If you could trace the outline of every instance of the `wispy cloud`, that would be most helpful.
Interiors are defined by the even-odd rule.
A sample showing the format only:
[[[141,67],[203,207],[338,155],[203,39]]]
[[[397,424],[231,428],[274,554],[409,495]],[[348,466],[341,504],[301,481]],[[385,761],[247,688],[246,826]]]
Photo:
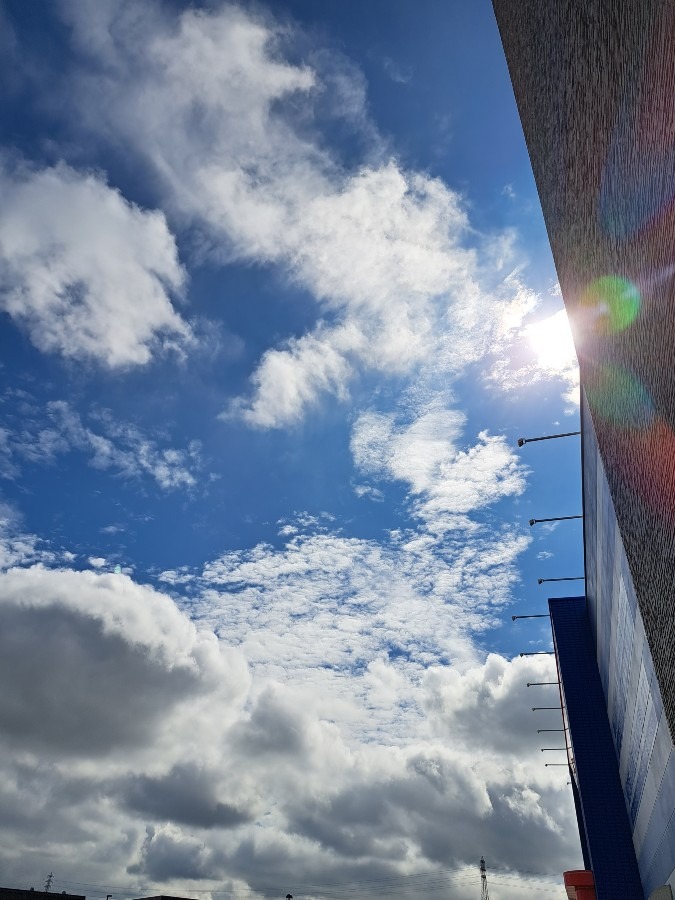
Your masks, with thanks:
[[[525,489],[526,469],[507,445],[503,437],[481,432],[476,444],[468,445],[460,439],[466,422],[463,414],[446,406],[438,397],[406,418],[394,413],[365,412],[356,419],[352,435],[351,446],[356,466],[364,474],[380,479],[403,481],[409,488],[413,514],[422,521],[431,533],[439,535],[458,527],[471,527],[466,515],[504,497],[518,495]]]
[[[286,535],[286,544],[278,549],[263,543],[249,550],[232,551],[207,564],[202,571],[163,572],[159,580],[189,594],[184,607],[200,622],[214,629],[221,637],[240,646],[260,677],[264,676],[291,685],[317,685],[312,703],[321,715],[339,719],[341,706],[355,736],[377,735],[385,742],[407,739],[422,710],[413,698],[425,669],[434,664],[450,664],[463,668],[480,657],[472,638],[493,621],[497,610],[510,599],[512,587],[517,580],[516,561],[530,538],[514,531],[493,532],[477,527],[469,538],[447,537],[442,547],[434,540],[426,541],[414,532],[398,532],[384,542],[346,537],[332,530]],[[393,720],[391,705],[381,705],[363,721],[352,705],[372,706],[371,687],[381,694],[382,685],[372,681],[384,660],[402,691]]]
[[[77,411],[67,401],[48,401],[44,416],[33,410],[33,417],[25,419],[21,431],[5,432],[5,449],[12,469],[6,470],[6,477],[13,477],[18,471],[19,458],[34,464],[51,464],[62,454],[78,451],[87,455],[91,466],[124,478],[150,477],[164,490],[189,489],[195,486],[203,465],[201,458],[201,446],[198,441],[193,441],[185,448],[161,447],[158,441],[146,435],[135,425],[116,421],[107,410],[91,414],[89,423],[85,424]]]
[[[542,318],[533,319],[532,314],[536,309],[537,303],[528,303],[525,291],[522,305],[514,310],[515,314],[493,349],[492,368],[487,374],[487,381],[505,391],[522,390],[547,380],[558,380],[562,386],[562,398],[567,405],[566,413],[578,412],[579,398],[579,370],[575,347],[566,311],[562,309]]]
[[[385,72],[391,80],[398,84],[407,84],[413,79],[413,71],[411,67],[407,66],[402,66],[390,57],[386,56],[382,58],[382,65]]]
[[[169,215],[177,222],[189,221],[203,232],[206,251],[219,257],[275,265],[313,296],[319,320],[315,327],[266,351],[252,375],[250,393],[235,399],[224,413],[265,429],[297,423],[326,393],[344,399],[356,374],[367,369],[388,375],[409,374],[430,359],[447,372],[456,372],[485,353],[502,318],[504,298],[493,296],[484,268],[492,267],[494,238],[487,238],[484,259],[476,248],[481,239],[471,232],[463,198],[437,178],[401,167],[368,122],[361,74],[332,54],[308,54],[305,63],[292,62],[300,34],[268,17],[228,5],[212,12],[186,10],[178,19],[164,15],[158,7],[102,3],[66,6],[75,39],[89,59],[73,86],[73,102],[81,112],[79,124],[101,135],[114,134],[153,176]],[[328,150],[320,129],[337,118],[366,136],[360,160],[347,168],[337,153]]]

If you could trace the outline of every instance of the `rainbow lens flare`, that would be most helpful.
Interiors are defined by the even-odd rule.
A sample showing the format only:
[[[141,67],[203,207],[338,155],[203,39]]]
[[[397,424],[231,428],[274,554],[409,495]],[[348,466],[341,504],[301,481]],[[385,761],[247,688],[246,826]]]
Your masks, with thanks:
[[[616,276],[603,276],[587,286],[581,297],[581,303],[590,319],[590,326],[597,334],[615,334],[624,330],[632,324],[638,314],[641,303],[640,293],[635,285],[629,280]]]

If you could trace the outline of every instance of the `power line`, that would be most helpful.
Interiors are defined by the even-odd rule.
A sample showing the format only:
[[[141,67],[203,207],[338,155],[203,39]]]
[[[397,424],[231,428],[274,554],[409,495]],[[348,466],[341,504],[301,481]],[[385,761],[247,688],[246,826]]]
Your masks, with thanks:
[[[567,897],[566,889],[562,886],[558,888],[553,888],[547,889],[536,886],[530,886],[526,884],[521,884],[519,889],[537,890],[544,893],[555,893],[560,896]],[[501,882],[492,880],[492,884],[498,884],[505,887],[510,882]]]

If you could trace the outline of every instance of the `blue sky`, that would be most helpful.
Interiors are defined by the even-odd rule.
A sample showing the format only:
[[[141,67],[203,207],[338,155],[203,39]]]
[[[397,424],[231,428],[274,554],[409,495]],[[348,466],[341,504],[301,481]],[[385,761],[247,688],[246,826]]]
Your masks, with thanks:
[[[526,681],[550,675],[550,658],[520,659],[519,651],[550,647],[546,623],[511,624],[511,614],[544,611],[547,592],[535,579],[582,573],[580,524],[528,527],[528,518],[580,513],[578,439],[516,447],[516,438],[578,428],[576,363],[496,25],[488,2],[226,4],[60,2],[46,7],[7,0],[1,8],[3,74],[0,227],[2,555],[0,600],[11,700],[0,703],[3,756],[3,868],[12,882],[32,884],[53,868],[60,891],[82,881],[102,893],[227,891],[233,896],[329,896],[327,883],[364,882],[372,892],[439,870],[447,897],[452,877],[472,883],[481,853],[504,880],[502,895],[580,861],[563,769],[544,769]],[[58,815],[45,814],[46,797],[61,803]]]

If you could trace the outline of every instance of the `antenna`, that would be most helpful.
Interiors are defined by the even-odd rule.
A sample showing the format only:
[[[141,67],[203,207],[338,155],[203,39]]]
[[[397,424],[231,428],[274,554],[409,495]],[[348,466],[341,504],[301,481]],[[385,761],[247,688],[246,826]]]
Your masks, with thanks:
[[[45,883],[44,890],[46,892],[50,892],[54,877],[52,872],[50,872],[47,878]]]
[[[481,857],[480,863],[481,883],[481,900],[489,900],[489,897],[487,881],[486,865],[485,862],[484,857]]]

